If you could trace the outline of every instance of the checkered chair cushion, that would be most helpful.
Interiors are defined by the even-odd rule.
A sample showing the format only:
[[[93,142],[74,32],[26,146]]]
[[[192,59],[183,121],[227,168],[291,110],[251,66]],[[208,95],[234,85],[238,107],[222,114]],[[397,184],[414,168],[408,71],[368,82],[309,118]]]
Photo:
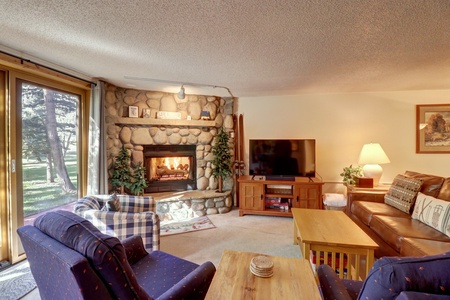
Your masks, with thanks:
[[[102,211],[103,207],[110,196],[108,195],[91,195],[79,199],[75,204],[74,209],[74,213],[88,220],[103,233],[116,237],[121,240],[134,235],[138,235],[142,237],[145,246],[148,251],[159,250],[160,242],[160,229],[159,218],[156,212],[156,203],[152,197],[144,196],[116,195],[119,197],[121,212],[107,211]]]

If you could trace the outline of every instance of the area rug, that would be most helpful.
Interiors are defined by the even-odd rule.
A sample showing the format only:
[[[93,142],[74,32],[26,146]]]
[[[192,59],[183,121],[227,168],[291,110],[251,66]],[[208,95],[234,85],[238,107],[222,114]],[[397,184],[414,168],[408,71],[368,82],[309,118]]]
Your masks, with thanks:
[[[14,300],[19,299],[27,294],[35,288],[36,288],[36,284],[34,279],[31,273],[28,261],[18,263],[0,272],[0,298],[3,300]]]
[[[160,232],[161,236],[178,234],[195,231],[208,229],[215,228],[215,226],[206,215],[199,217],[184,221],[179,221],[161,222],[160,227]]]

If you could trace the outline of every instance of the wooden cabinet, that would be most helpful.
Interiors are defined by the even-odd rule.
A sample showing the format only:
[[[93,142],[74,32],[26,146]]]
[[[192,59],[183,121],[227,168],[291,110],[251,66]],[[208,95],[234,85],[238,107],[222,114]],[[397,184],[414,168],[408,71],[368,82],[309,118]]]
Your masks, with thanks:
[[[239,178],[239,212],[240,216],[248,214],[292,217],[291,207],[300,208],[305,208],[322,209],[322,188],[323,184],[318,178],[307,179],[309,178],[298,177],[293,181],[266,180],[254,179],[250,176],[243,176]]]

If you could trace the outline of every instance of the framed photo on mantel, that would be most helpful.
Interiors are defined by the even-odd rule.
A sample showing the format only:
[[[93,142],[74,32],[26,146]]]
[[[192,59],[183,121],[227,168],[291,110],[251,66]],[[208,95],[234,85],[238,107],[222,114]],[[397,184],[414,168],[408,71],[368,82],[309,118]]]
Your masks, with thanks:
[[[429,104],[427,105],[416,105],[416,153],[450,153],[450,104]]]

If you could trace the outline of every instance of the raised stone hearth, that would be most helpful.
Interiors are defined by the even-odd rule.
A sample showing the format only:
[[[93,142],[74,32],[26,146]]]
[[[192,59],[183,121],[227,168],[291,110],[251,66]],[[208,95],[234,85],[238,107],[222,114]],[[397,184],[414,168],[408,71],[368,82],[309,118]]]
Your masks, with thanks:
[[[184,220],[206,215],[228,213],[231,209],[233,203],[230,190],[223,193],[219,193],[215,191],[203,191],[195,190],[193,191],[174,192],[152,193],[148,195],[153,196],[156,201],[156,211],[159,216],[161,221]]]

